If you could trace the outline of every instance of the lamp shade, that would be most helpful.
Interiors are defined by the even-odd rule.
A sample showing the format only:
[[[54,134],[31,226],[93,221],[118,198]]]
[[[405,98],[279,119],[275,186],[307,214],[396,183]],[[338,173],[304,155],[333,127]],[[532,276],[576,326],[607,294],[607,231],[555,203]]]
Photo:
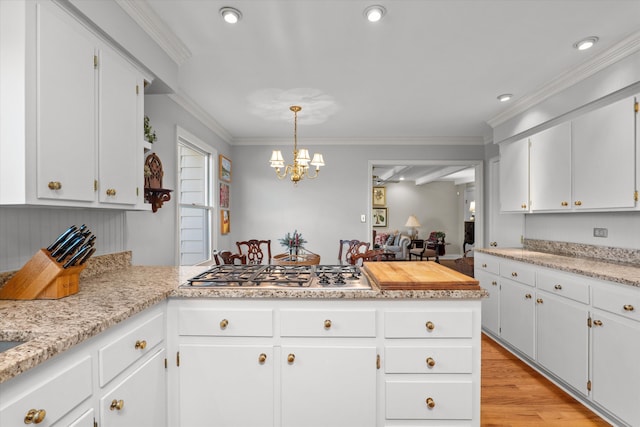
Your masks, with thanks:
[[[469,210],[471,213],[475,213],[476,206],[475,205],[475,201],[471,201],[469,206]]]
[[[419,227],[421,226],[415,215],[410,215],[405,225],[407,227]]]

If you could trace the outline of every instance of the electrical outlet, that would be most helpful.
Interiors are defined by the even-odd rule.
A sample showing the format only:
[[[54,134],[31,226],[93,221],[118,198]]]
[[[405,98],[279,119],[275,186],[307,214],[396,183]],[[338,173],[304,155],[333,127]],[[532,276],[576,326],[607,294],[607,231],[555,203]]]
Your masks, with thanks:
[[[593,236],[596,237],[607,238],[608,236],[608,229],[606,228],[594,228],[593,231]]]
[[[364,214],[362,214],[360,218],[361,222],[364,223],[366,222],[366,215]]]

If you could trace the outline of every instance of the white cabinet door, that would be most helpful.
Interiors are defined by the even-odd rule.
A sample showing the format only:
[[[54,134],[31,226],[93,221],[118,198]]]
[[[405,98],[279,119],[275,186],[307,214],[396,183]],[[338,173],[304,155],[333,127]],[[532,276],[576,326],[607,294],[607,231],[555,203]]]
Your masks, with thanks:
[[[529,209],[529,139],[525,139],[509,143],[504,143],[500,145],[500,212],[527,212]]]
[[[95,176],[95,101],[94,42],[80,25],[54,5],[38,4],[37,91],[36,133],[37,153],[36,189],[38,198],[90,202],[95,199],[94,184]]]
[[[214,426],[240,426],[265,427],[274,425],[274,359],[272,346],[184,344],[180,348],[179,386],[180,416],[180,427]]]
[[[572,149],[574,182],[573,188],[574,209],[631,208],[635,206],[634,196],[635,176],[635,150],[634,131],[635,121],[634,98],[630,97],[583,115],[572,121],[573,145]]]
[[[537,361],[543,366],[584,395],[588,394],[587,386],[588,376],[588,327],[587,322],[589,315],[588,306],[571,302],[567,299],[542,292],[538,292],[536,299],[536,349]]]
[[[374,346],[283,346],[281,368],[282,418],[281,427],[370,427],[376,425],[376,350]]]
[[[100,427],[126,427],[137,426],[144,427],[148,426],[158,427],[167,426],[167,405],[165,364],[164,360],[166,352],[163,348],[154,355],[126,378],[118,385],[100,399]]]
[[[528,286],[521,284],[509,279],[501,278],[500,303],[500,325],[501,337],[510,344],[529,357],[534,359],[534,317],[535,313],[534,296],[534,289]]]
[[[138,100],[142,80],[138,72],[114,51],[103,47],[100,51],[99,66],[99,90],[100,108],[99,131],[99,179],[98,183],[99,199],[100,203],[135,204],[142,188],[137,188],[143,167],[138,161],[143,137],[142,127],[138,120]]]
[[[475,277],[479,282],[480,286],[488,292],[489,296],[486,298],[482,299],[482,310],[481,314],[482,318],[482,328],[498,336],[500,335],[500,293],[499,276],[480,270],[476,269],[475,273]]]
[[[620,317],[596,310],[593,314],[592,329],[592,398],[597,404],[601,405],[630,425],[635,426],[640,425],[640,405],[638,399],[638,384],[640,384],[640,365],[637,358],[640,353],[640,324]]]
[[[530,159],[530,173],[531,211],[549,211],[568,210],[572,208],[571,186],[572,182],[571,159],[571,122],[566,122],[531,136]]]
[[[490,160],[490,183],[489,220],[488,245],[492,247],[519,247],[523,244],[521,240],[524,235],[524,213],[518,214],[510,213],[502,214],[500,207],[500,176],[501,162],[497,159]]]

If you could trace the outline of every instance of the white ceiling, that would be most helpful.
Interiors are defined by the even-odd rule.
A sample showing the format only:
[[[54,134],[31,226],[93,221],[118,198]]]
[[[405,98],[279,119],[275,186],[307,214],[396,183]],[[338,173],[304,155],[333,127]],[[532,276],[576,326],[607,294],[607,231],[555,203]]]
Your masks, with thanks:
[[[640,0],[196,0],[115,0],[139,22],[153,22],[162,29],[163,37],[149,33],[180,63],[179,94],[202,108],[222,129],[221,136],[232,144],[290,142],[293,133],[291,105],[300,104],[298,140],[319,143],[452,143],[480,144],[491,139],[491,129],[487,122],[503,115],[558,78],[601,56],[620,41],[640,39]],[[382,4],[388,12],[380,22],[372,24],[365,19],[362,11],[371,4]],[[230,25],[221,20],[219,9],[224,6],[236,7],[244,15],[238,24]],[[595,35],[601,39],[592,49],[582,52],[572,47],[578,39]],[[499,103],[496,98],[500,93],[513,93],[516,97],[509,103]]]

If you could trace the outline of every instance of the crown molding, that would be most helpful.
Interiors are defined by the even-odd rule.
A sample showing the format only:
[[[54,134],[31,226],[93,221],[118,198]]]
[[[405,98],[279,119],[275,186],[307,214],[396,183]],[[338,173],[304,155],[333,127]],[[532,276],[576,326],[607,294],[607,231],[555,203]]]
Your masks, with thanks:
[[[209,129],[221,138],[225,143],[232,144],[233,140],[232,135],[209,114],[189,97],[181,93],[175,93],[173,94],[168,94],[167,96],[192,115]]]
[[[182,65],[185,61],[191,58],[192,54],[185,44],[173,33],[160,17],[149,5],[148,0],[114,0],[166,53],[178,66]]]
[[[411,137],[389,138],[368,138],[364,137],[354,138],[298,138],[298,145],[370,145],[390,146],[409,145],[419,146],[436,145],[485,145],[484,137],[466,136],[444,136],[442,137]],[[235,138],[232,145],[243,146],[251,146],[266,145],[270,146],[287,144],[291,143],[292,139],[274,138]]]
[[[509,108],[487,121],[487,124],[493,128],[522,113],[545,100],[582,81],[602,70],[640,50],[640,31],[624,39],[607,50],[595,56],[590,60],[576,67],[562,73],[554,79],[534,92],[524,96],[515,101]]]

